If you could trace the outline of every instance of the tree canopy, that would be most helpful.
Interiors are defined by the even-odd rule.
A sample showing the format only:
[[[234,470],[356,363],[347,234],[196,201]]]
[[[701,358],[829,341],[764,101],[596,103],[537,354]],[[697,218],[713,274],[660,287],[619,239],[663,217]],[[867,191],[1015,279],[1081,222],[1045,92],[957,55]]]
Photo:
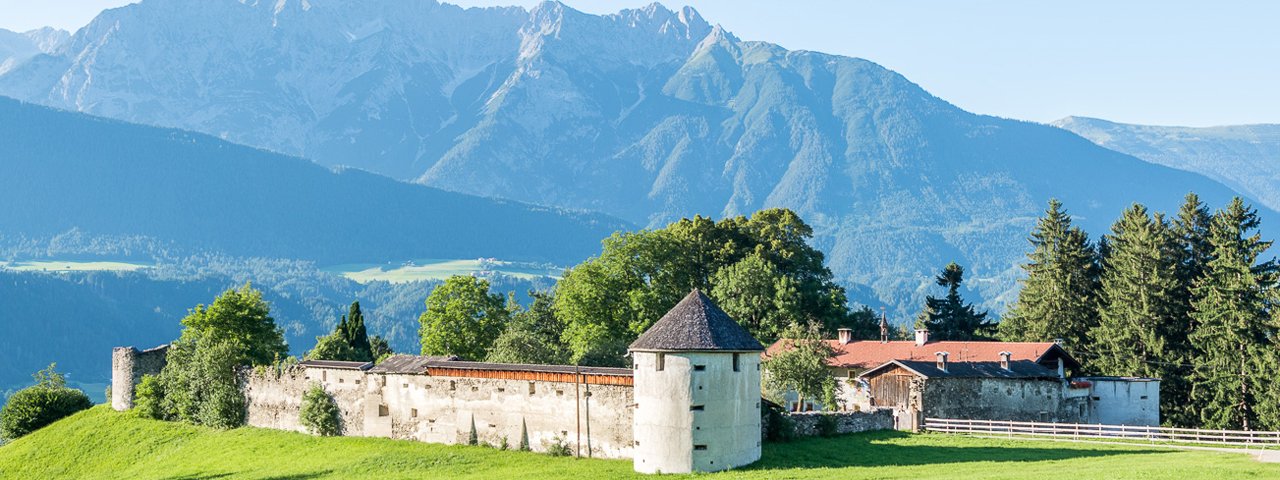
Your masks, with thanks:
[[[1070,216],[1056,199],[1050,201],[1048,209],[1035,226],[1029,239],[1032,249],[1023,268],[1027,275],[1017,300],[1006,313],[999,326],[1000,337],[1007,341],[1051,341],[1061,338],[1069,350],[1087,344],[1087,333],[1097,322],[1097,297],[1099,266],[1097,253],[1083,230],[1073,225]]]
[[[947,289],[946,297],[940,298],[929,295],[926,299],[926,308],[922,323],[930,332],[930,337],[942,341],[966,341],[991,339],[996,324],[987,320],[988,312],[978,313],[972,303],[965,303],[958,292],[963,280],[964,268],[953,262],[945,267],[935,279],[935,283]]]
[[[468,360],[484,360],[490,348],[508,322],[509,314],[502,296],[490,293],[489,281],[471,276],[452,276],[432,291],[426,300],[426,310],[419,318],[422,355],[456,355]]]
[[[602,254],[570,269],[557,285],[553,310],[565,326],[562,338],[570,350],[572,362],[602,365],[622,365],[626,346],[695,287],[708,292],[726,312],[744,324],[763,343],[772,343],[789,323],[815,321],[829,329],[850,321],[845,291],[833,281],[831,272],[824,266],[822,253],[807,243],[813,232],[795,213],[783,208],[758,211],[749,218],[740,216],[716,221],[700,216],[675,222],[662,229],[616,234],[604,241]]]
[[[391,353],[386,341],[377,336],[371,337],[367,334],[364,318],[359,302],[355,301],[350,305],[348,314],[342,317],[331,334],[317,338],[317,344],[306,356],[307,358],[329,360],[370,362],[375,361]]]

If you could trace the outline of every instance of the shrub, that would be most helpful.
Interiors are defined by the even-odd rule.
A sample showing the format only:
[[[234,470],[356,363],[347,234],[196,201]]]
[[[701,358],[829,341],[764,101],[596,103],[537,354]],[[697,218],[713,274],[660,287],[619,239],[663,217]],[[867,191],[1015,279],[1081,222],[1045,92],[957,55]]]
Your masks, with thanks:
[[[313,434],[323,436],[335,436],[341,434],[340,411],[333,398],[318,384],[312,384],[303,397],[298,421]]]
[[[152,419],[163,420],[169,418],[163,406],[164,394],[163,385],[155,375],[144,375],[135,388],[135,394],[133,410],[139,417]]]
[[[571,447],[567,441],[559,435],[555,435],[550,441],[544,441],[546,453],[552,456],[570,456],[573,452]]]
[[[816,419],[815,426],[816,433],[820,436],[825,437],[831,437],[838,434],[838,423],[837,418],[833,415],[823,414],[819,414]]]
[[[70,415],[91,407],[92,403],[83,391],[66,387],[63,377],[54,370],[52,363],[48,368],[35,374],[37,385],[15,392],[0,411],[0,437],[10,440],[16,439]]]
[[[767,404],[762,406],[762,415],[767,426],[765,434],[765,439],[772,442],[784,442],[792,440],[796,437],[795,426],[795,421],[783,413],[780,409],[769,406]]]
[[[169,350],[168,361],[159,378],[163,388],[162,409],[165,417],[218,428],[233,428],[243,425],[245,418],[245,399],[239,387],[239,380],[236,371],[240,363],[240,346],[236,343],[207,336],[192,335],[173,344]]]

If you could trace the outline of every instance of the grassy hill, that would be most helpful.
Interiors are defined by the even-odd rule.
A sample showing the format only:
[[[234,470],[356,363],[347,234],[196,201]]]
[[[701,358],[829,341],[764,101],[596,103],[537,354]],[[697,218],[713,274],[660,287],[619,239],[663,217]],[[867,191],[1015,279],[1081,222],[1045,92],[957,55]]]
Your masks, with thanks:
[[[319,438],[301,434],[251,428],[221,431],[179,424],[138,419],[98,406],[0,448],[0,478],[275,479],[350,478],[636,478],[629,461],[572,459],[478,447],[436,445],[409,441],[361,438]],[[1207,452],[1173,451],[1122,446],[995,440],[935,435],[911,435],[895,432],[879,432],[766,445],[762,461],[748,468],[709,476],[718,478],[973,479],[1053,478],[1057,479],[1096,478],[1178,479],[1195,470],[1214,478],[1280,478],[1280,465],[1259,463],[1247,456]]]

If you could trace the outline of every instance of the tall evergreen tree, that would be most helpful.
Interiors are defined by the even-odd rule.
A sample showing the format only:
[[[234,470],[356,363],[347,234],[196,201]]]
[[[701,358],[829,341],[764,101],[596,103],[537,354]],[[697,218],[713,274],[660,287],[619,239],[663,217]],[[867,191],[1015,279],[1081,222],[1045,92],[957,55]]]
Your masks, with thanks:
[[[1195,193],[1188,193],[1176,217],[1170,224],[1175,243],[1177,291],[1174,316],[1178,319],[1179,326],[1168,331],[1167,350],[1168,367],[1161,383],[1162,416],[1169,425],[1184,427],[1194,427],[1200,424],[1198,412],[1193,408],[1190,396],[1192,371],[1190,365],[1197,356],[1188,338],[1195,327],[1194,318],[1191,314],[1192,289],[1205,273],[1212,251],[1208,238],[1212,217],[1208,208]]]
[[[1000,338],[1009,341],[1044,341],[1062,339],[1070,351],[1086,344],[1088,330],[1097,324],[1097,289],[1099,265],[1096,253],[1083,229],[1071,225],[1071,218],[1057,199],[1050,201],[1048,210],[1038,222],[1029,239],[1032,249],[1023,268],[1026,274],[1019,297],[1004,317],[999,327]]]
[[[343,316],[331,334],[317,338],[317,344],[311,351],[307,353],[306,358],[313,359],[368,362],[375,361],[391,353],[386,341],[376,336],[370,337],[367,332],[362,311],[358,301],[351,303],[348,314]]]
[[[1099,324],[1090,331],[1089,357],[1095,372],[1110,375],[1167,378],[1173,374],[1170,366],[1178,362],[1177,354],[1170,349],[1170,340],[1181,328],[1179,301],[1178,260],[1174,235],[1161,215],[1150,216],[1144,206],[1135,204],[1124,212],[1106,239],[1109,246],[1106,268],[1101,277]],[[1161,399],[1164,403],[1183,401],[1162,395]]]
[[[926,307],[922,323],[930,332],[930,337],[938,340],[965,341],[990,339],[990,335],[994,332],[995,325],[987,320],[988,312],[978,313],[972,304],[964,302],[959,293],[959,288],[963,281],[964,268],[953,262],[945,267],[934,280],[938,285],[947,288],[947,295],[942,298],[926,296]]]
[[[1189,339],[1197,354],[1194,359],[1191,398],[1205,428],[1253,429],[1275,427],[1274,418],[1259,418],[1259,412],[1270,414],[1275,411],[1276,398],[1268,394],[1276,369],[1275,328],[1269,316],[1267,302],[1274,293],[1276,266],[1272,261],[1258,262],[1259,256],[1271,245],[1256,232],[1260,222],[1255,212],[1236,197],[1229,205],[1214,215],[1208,238],[1212,253],[1205,272],[1193,289],[1192,314],[1196,326]]]

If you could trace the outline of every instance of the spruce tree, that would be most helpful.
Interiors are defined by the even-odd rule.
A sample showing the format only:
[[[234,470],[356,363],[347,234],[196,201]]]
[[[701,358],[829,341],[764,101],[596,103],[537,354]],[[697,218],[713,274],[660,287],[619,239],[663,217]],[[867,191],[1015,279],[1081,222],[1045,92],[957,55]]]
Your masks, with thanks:
[[[1188,337],[1195,328],[1191,304],[1193,287],[1203,275],[1206,270],[1212,251],[1208,238],[1212,218],[1209,210],[1195,193],[1187,193],[1185,200],[1171,226],[1175,244],[1177,290],[1174,316],[1179,320],[1178,328],[1168,330],[1167,351],[1168,368],[1161,382],[1162,415],[1166,424],[1179,427],[1194,427],[1200,424],[1198,412],[1193,408],[1190,396],[1192,371],[1190,365],[1197,356]]]
[[[1259,222],[1256,212],[1236,198],[1213,218],[1208,238],[1212,253],[1207,269],[1192,290],[1192,317],[1196,326],[1188,339],[1196,352],[1192,381],[1191,398],[1204,428],[1240,429],[1247,430],[1276,426],[1273,418],[1263,418],[1264,424],[1259,424],[1259,411],[1269,415],[1275,411],[1276,398],[1267,392],[1274,380],[1276,350],[1273,343],[1276,332],[1267,309],[1267,302],[1274,293],[1276,268],[1272,261],[1258,263],[1258,258],[1271,245],[1256,232]]]
[[[1015,303],[1006,314],[999,326],[1000,337],[1007,341],[1050,341],[1062,338],[1067,349],[1072,350],[1085,345],[1088,330],[1097,324],[1096,298],[1099,266],[1096,253],[1083,230],[1072,225],[1070,216],[1056,199],[1050,201],[1048,209],[1035,227],[1029,239],[1032,249],[1028,256],[1028,262],[1022,266],[1027,276],[1022,282],[1022,289]]]
[[[953,262],[946,266],[935,279],[936,284],[947,288],[947,295],[942,298],[926,296],[926,308],[923,314],[923,324],[930,332],[930,338],[946,341],[988,340],[995,326],[987,320],[988,312],[978,313],[972,303],[965,303],[959,293],[959,288],[963,281],[964,268]]]
[[[1176,352],[1170,350],[1170,340],[1181,328],[1177,275],[1178,264],[1173,233],[1161,215],[1150,216],[1144,206],[1135,204],[1124,212],[1121,218],[1113,225],[1111,234],[1106,238],[1109,248],[1106,267],[1101,276],[1099,324],[1090,331],[1089,357],[1094,371],[1107,375],[1169,378],[1173,372],[1168,367],[1177,362]],[[1183,401],[1165,396],[1162,391],[1161,401],[1165,403]]]

